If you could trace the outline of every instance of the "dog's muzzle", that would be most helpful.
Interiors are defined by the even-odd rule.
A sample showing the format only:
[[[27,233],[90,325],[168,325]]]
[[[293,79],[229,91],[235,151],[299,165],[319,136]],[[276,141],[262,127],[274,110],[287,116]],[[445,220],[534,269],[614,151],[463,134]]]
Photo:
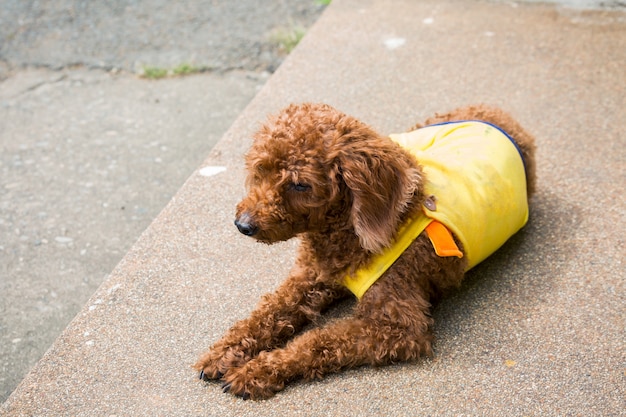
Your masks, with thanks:
[[[254,236],[258,232],[258,228],[252,221],[251,217],[247,213],[243,213],[236,219],[235,219],[234,223],[238,229],[241,233],[247,236]]]

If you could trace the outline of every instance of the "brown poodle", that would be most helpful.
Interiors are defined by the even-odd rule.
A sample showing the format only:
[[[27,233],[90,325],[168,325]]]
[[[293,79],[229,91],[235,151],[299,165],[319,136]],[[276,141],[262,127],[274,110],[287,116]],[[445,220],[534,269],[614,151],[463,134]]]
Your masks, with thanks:
[[[478,240],[479,246],[484,236],[473,236],[469,231],[463,240],[453,227],[444,227],[444,245],[452,246],[452,255],[438,254],[437,245],[427,231],[418,231],[377,280],[359,295],[353,316],[302,332],[304,326],[311,323],[335,301],[351,295],[346,283],[367,268],[399,239],[404,224],[445,204],[438,196],[428,194],[429,172],[420,161],[420,155],[379,134],[363,123],[324,104],[291,105],[269,120],[255,135],[253,144],[246,157],[248,196],[237,205],[236,224],[240,232],[266,244],[298,237],[300,244],[294,267],[288,277],[275,293],[266,295],[248,318],[238,322],[198,360],[194,367],[200,372],[200,379],[222,379],[224,390],[247,399],[266,399],[283,389],[286,383],[300,378],[311,380],[343,369],[365,365],[375,366],[413,360],[432,353],[432,306],[443,294],[459,286],[472,259],[466,256],[465,241]],[[484,121],[482,130],[506,131],[509,145],[514,142],[525,183],[519,194],[525,206],[535,187],[534,139],[514,120],[501,110],[480,105],[463,108],[431,118],[414,129],[451,125],[452,121]],[[506,202],[513,201],[515,196],[501,195],[492,198]],[[526,222],[527,215],[513,233]]]

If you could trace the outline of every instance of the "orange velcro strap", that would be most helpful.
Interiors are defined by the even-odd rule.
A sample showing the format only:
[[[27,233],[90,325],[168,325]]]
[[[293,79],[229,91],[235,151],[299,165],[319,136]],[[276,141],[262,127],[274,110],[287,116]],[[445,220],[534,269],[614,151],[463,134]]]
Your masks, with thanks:
[[[459,249],[450,232],[444,225],[437,221],[432,221],[425,229],[437,255],[441,257],[446,257],[455,256],[461,258],[463,257],[463,253]]]

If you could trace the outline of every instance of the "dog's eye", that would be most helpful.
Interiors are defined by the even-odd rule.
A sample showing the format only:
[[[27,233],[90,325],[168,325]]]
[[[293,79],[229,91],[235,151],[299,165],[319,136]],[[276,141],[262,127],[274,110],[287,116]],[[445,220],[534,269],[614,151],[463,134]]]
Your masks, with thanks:
[[[305,192],[311,190],[312,187],[310,185],[301,183],[292,183],[290,187],[293,190],[300,192]]]

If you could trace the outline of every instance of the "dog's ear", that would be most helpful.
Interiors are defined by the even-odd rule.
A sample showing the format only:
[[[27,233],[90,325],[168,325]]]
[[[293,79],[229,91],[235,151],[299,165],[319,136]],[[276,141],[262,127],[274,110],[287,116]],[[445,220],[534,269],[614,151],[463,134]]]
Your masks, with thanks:
[[[379,252],[385,247],[389,246],[400,224],[400,218],[416,192],[422,192],[422,172],[414,159],[390,139],[369,135],[366,139],[345,141],[339,154],[340,173],[353,198],[351,216],[353,226],[363,248],[373,252]]]

